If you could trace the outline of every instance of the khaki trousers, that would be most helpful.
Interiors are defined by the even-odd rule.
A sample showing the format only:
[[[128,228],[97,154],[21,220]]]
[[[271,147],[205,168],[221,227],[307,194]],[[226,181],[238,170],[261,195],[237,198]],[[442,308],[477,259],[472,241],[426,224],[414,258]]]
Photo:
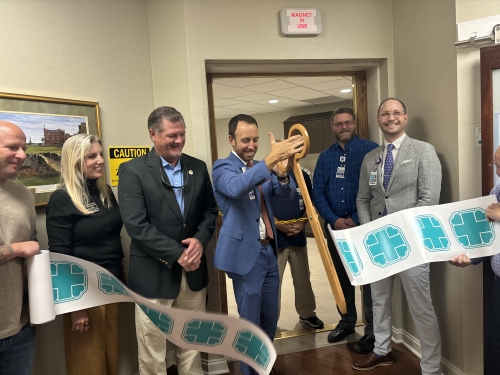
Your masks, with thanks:
[[[89,318],[89,330],[83,333],[71,331],[72,323],[70,314],[64,314],[64,334],[66,361],[67,371],[68,375],[118,375],[119,359],[118,349],[119,337],[119,303],[114,303],[86,309],[87,314]]]
[[[308,318],[316,315],[315,311],[316,307],[315,298],[310,279],[310,272],[308,258],[307,247],[298,247],[291,246],[278,249],[278,263],[280,282],[279,302],[278,309],[278,317],[281,306],[281,286],[284,272],[287,262],[290,264],[290,269],[294,287],[295,295],[295,307],[299,316],[303,318]]]
[[[167,368],[165,359],[167,352],[167,341],[164,334],[149,318],[137,304],[136,307],[136,330],[138,345],[139,371],[141,375],[167,375]],[[189,287],[185,275],[185,271],[183,271],[181,282],[180,293],[176,299],[170,300],[161,298],[148,300],[165,306],[178,308],[193,311],[206,311],[206,289],[194,293]],[[203,375],[203,371],[201,365],[201,356],[199,351],[182,349],[168,342],[169,345],[175,346],[177,371],[179,375]]]

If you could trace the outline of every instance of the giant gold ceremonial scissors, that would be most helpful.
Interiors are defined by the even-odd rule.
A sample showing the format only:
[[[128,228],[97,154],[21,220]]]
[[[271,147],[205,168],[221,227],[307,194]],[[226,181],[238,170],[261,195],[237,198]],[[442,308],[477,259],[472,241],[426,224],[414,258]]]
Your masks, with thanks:
[[[344,296],[337,274],[327,247],[326,241],[318,219],[318,215],[313,205],[298,161],[306,156],[310,147],[310,141],[308,133],[305,127],[300,124],[295,124],[289,129],[288,137],[292,136],[295,130],[304,138],[304,147],[301,152],[294,155],[288,159],[288,163],[286,167],[279,161],[278,168],[283,172],[288,172],[291,168],[293,170],[303,198],[304,200],[308,219],[310,223],[329,282],[337,305],[342,314],[346,314],[347,310]]]

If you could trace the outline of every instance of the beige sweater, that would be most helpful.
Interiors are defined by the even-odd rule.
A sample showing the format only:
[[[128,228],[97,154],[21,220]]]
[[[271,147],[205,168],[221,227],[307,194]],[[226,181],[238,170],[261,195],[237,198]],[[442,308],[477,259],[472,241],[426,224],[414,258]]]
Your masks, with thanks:
[[[36,239],[36,216],[33,196],[26,187],[8,179],[5,184],[0,187],[0,246],[7,244],[32,240]],[[0,339],[17,334],[28,320],[28,314],[26,310],[26,305],[23,301],[26,287],[25,268],[25,258],[15,258],[0,266]]]

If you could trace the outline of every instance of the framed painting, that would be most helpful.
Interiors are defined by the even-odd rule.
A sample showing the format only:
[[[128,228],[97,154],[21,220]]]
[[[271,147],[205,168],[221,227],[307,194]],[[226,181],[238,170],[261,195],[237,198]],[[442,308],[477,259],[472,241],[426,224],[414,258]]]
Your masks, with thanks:
[[[61,150],[65,140],[74,135],[83,133],[96,135],[101,138],[101,131],[99,113],[99,104],[94,102],[6,93],[0,93],[0,120],[13,123],[21,128],[26,135],[27,147],[27,158],[20,170],[15,180],[24,185],[34,194],[36,207],[46,206],[52,192],[60,185],[60,164]]]

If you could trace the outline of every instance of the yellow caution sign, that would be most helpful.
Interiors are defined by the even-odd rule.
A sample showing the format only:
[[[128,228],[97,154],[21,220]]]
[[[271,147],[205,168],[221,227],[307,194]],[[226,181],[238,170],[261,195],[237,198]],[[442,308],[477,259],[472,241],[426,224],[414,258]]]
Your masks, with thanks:
[[[118,172],[119,166],[123,163],[132,159],[140,156],[145,155],[150,151],[150,147],[137,147],[131,146],[123,147],[113,146],[109,148],[109,163],[110,179],[109,179],[111,186],[118,186],[119,179]]]

